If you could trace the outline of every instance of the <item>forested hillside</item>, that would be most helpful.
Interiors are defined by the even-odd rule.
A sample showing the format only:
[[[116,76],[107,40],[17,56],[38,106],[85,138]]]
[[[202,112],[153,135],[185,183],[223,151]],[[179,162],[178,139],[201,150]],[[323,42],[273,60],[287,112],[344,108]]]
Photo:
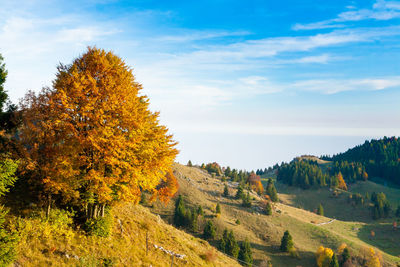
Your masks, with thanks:
[[[331,157],[323,157],[324,159],[331,160],[339,163],[344,161],[351,162],[361,163],[366,170],[369,176],[375,177],[373,176],[379,177],[396,184],[400,184],[400,139],[396,137],[384,137],[383,139],[367,141],[363,144],[350,149],[346,152],[335,155]]]

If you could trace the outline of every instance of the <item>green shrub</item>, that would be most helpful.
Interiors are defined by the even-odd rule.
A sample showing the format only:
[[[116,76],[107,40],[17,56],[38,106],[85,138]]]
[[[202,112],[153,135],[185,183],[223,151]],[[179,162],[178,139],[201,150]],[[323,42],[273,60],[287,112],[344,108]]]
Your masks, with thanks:
[[[102,237],[107,237],[110,235],[112,228],[113,224],[113,220],[112,215],[108,212],[107,211],[105,215],[106,216],[97,218],[89,219],[85,222],[84,226],[84,230],[90,235],[92,235]]]
[[[7,213],[3,206],[0,206],[0,266],[7,266],[14,261],[16,255],[15,248],[17,244],[18,240],[16,234],[8,231],[4,228],[5,218],[5,216]]]

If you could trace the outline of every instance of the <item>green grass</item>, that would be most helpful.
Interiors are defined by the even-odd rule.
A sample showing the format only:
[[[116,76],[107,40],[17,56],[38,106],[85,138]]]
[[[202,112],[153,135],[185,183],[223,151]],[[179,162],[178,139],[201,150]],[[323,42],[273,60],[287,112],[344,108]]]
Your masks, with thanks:
[[[174,168],[180,184],[179,193],[185,195],[189,205],[202,205],[209,219],[211,218],[217,202],[221,205],[222,210],[221,217],[212,219],[219,228],[218,235],[225,227],[233,230],[239,241],[248,238],[251,242],[255,264],[260,265],[266,260],[271,260],[274,266],[315,266],[315,253],[320,245],[331,248],[335,250],[340,244],[345,243],[349,245],[355,255],[364,248],[371,247],[381,252],[387,266],[393,266],[400,261],[399,254],[399,247],[396,242],[398,232],[392,233],[391,224],[387,221],[382,221],[383,225],[371,220],[368,207],[352,207],[347,201],[348,193],[344,192],[335,199],[327,188],[315,190],[304,190],[286,186],[276,182],[276,184],[282,203],[275,204],[275,209],[281,211],[269,216],[258,214],[250,209],[241,207],[240,201],[230,198],[223,198],[222,194],[224,185],[218,178],[213,178],[198,169],[177,165]],[[300,258],[294,258],[284,253],[279,252],[280,240],[285,230],[289,230],[293,237]],[[153,211],[161,214],[167,221],[172,217],[173,202],[166,209],[155,203]],[[315,210],[320,202],[324,205],[326,217],[320,216],[310,211]],[[339,220],[323,226],[316,226],[315,223],[326,222],[335,217]],[[371,228],[376,230],[376,235],[374,239],[369,238]],[[231,196],[235,194],[235,189],[229,188]],[[236,219],[240,219],[241,225],[235,223]],[[257,204],[258,197],[253,195],[257,199],[252,203]]]

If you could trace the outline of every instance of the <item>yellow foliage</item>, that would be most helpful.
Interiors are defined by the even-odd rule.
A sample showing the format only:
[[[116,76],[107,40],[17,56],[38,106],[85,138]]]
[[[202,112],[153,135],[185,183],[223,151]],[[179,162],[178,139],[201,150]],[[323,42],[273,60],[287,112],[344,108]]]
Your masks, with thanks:
[[[339,171],[339,174],[337,175],[339,183],[338,189],[339,188],[343,190],[346,190],[347,192],[347,188],[348,189],[346,184],[341,173]]]
[[[379,260],[379,255],[376,254],[373,248],[369,248],[369,258],[366,264],[366,267],[381,267],[380,258]]]
[[[347,244],[343,243],[338,247],[338,254],[342,254],[345,248],[347,248]]]
[[[317,262],[318,267],[329,267],[329,265],[333,255],[333,253],[332,249],[323,247],[324,246],[320,246],[318,249],[316,254]]]
[[[131,69],[118,57],[110,52],[95,48],[88,48],[87,52],[73,61],[72,65],[60,65],[51,89],[46,87],[37,97],[34,93],[29,93],[22,104],[24,125],[21,129],[21,138],[35,166],[36,178],[34,182],[44,185],[45,191],[52,194],[62,194],[65,200],[77,200],[82,204],[89,202],[108,204],[115,200],[123,200],[137,202],[140,198],[140,191],[153,192],[165,177],[178,152],[175,148],[175,143],[165,126],[159,125],[158,114],[150,111],[148,98],[140,94],[142,87],[135,79]]]

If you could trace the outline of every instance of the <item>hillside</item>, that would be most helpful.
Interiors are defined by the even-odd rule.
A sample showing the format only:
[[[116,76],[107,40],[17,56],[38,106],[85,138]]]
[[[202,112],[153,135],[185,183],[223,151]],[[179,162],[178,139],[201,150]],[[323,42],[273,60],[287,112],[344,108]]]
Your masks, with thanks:
[[[179,194],[183,194],[189,205],[200,205],[205,209],[206,218],[213,220],[218,227],[219,235],[224,228],[232,229],[239,240],[250,239],[256,266],[262,265],[269,261],[275,266],[315,266],[315,252],[320,245],[336,249],[343,243],[347,243],[355,254],[360,254],[363,248],[372,247],[381,253],[385,262],[384,266],[393,266],[399,261],[397,249],[393,250],[385,248],[383,241],[369,240],[366,235],[368,226],[361,222],[343,221],[338,220],[322,225],[317,224],[331,222],[332,218],[317,215],[311,212],[294,207],[297,204],[288,202],[289,194],[280,194],[284,202],[275,204],[275,211],[272,216],[261,214],[256,210],[242,207],[240,201],[235,199],[222,197],[223,185],[219,177],[214,178],[201,169],[194,167],[188,167],[176,164],[174,169],[180,185]],[[279,245],[283,232],[288,229],[292,235],[298,252],[298,258],[292,257],[279,251]],[[171,202],[166,209],[158,203],[154,205],[153,211],[159,214],[166,220],[171,222],[173,211],[173,203]],[[222,209],[221,217],[214,217],[215,204],[219,202]],[[230,195],[234,195],[236,190],[229,182]],[[301,196],[304,191],[300,190],[297,194],[290,193],[291,197]],[[251,194],[256,199],[252,202],[256,204],[260,199],[256,194]],[[394,232],[392,236],[400,237],[399,232]],[[235,223],[236,219],[241,221],[240,226]],[[383,228],[391,229],[389,224]],[[377,247],[373,245],[378,242]]]
[[[23,218],[11,216],[11,227],[20,230],[20,241],[17,248],[17,257],[14,266],[147,266],[171,266],[171,256],[153,245],[159,246],[178,254],[185,255],[182,259],[174,258],[174,266],[239,266],[235,261],[223,255],[204,241],[194,237],[169,225],[140,205],[125,204],[114,208],[112,212],[114,216],[114,226],[111,236],[107,238],[88,236],[81,230],[76,230],[65,224],[65,220],[60,216],[58,220],[49,223],[39,215]],[[146,232],[148,236],[148,253],[146,256]]]

